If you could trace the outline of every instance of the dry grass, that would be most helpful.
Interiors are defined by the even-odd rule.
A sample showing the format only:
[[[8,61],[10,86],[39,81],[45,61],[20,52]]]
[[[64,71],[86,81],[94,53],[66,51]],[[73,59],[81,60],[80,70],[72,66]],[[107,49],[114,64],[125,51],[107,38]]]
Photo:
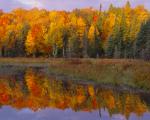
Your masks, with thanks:
[[[51,70],[56,70],[56,72],[65,74],[70,76],[73,78],[80,78],[82,79],[95,81],[99,83],[109,84],[118,85],[128,85],[128,86],[140,88],[145,89],[150,89],[150,62],[148,62],[137,60],[131,60],[107,59],[71,59],[63,60],[61,59],[60,61],[58,60],[51,62],[54,63],[50,65]]]
[[[99,83],[109,84],[118,85],[127,85],[133,87],[135,87],[145,89],[149,89],[150,91],[150,62],[146,62],[141,60],[115,59],[63,59],[59,59],[37,58],[1,58],[0,60],[0,64],[23,65],[28,64],[39,65],[40,63],[41,67],[43,65],[49,66],[49,70],[53,71],[54,72],[66,75],[71,77],[72,78],[78,78],[86,80],[90,80],[95,81]]]

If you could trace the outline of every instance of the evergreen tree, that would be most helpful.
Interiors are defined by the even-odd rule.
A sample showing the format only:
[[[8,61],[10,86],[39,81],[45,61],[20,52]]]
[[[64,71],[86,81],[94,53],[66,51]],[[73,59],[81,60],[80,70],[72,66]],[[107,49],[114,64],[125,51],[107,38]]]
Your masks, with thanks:
[[[128,0],[125,7],[127,8],[131,8],[130,2]]]
[[[113,11],[114,9],[114,8],[113,4],[110,4],[109,9],[109,11]]]
[[[124,55],[124,38],[126,26],[125,19],[125,17],[123,13],[121,20],[121,23],[118,28],[115,28],[119,30],[116,30],[115,39],[115,50],[114,53],[115,51],[114,57],[117,58],[122,58]]]
[[[14,55],[19,56],[25,56],[26,53],[25,48],[25,40],[26,42],[28,32],[30,28],[29,24],[25,23],[22,25],[22,27],[17,37],[16,43],[15,44],[15,48],[16,54]]]
[[[83,36],[83,56],[84,58],[88,58],[88,43],[87,30],[85,30],[85,32]]]
[[[106,55],[107,57],[112,58],[114,54],[115,46],[113,36],[110,36],[107,44]]]
[[[146,47],[144,53],[145,51],[145,58],[146,60],[150,60],[150,36],[149,34],[149,39],[146,44]]]
[[[118,58],[122,58],[124,54],[124,50],[123,45],[124,45],[123,40],[123,29],[121,27],[118,33],[118,35],[116,41],[116,45],[117,55],[114,57]]]
[[[124,42],[124,58],[133,58],[133,43],[129,38],[129,40]]]
[[[150,21],[149,19],[146,23],[141,26],[141,29],[138,35],[137,39],[135,43],[135,48],[136,46],[135,51],[135,57],[137,58],[141,58],[148,59],[150,55],[149,46],[150,48],[149,44],[150,46],[149,40],[150,42]]]

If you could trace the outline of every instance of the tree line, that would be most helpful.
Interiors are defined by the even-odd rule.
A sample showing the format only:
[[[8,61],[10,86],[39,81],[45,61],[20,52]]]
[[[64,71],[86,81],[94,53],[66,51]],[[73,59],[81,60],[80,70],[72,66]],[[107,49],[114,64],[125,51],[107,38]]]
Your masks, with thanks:
[[[83,57],[85,58],[90,57],[94,58],[98,57],[107,58],[134,58],[150,60],[150,12],[144,8],[144,6],[140,5],[132,9],[128,1],[123,7],[116,7],[111,4],[108,10],[102,11],[102,5],[100,5],[99,10],[91,8],[76,9],[70,12],[66,11],[50,11],[43,9],[34,8],[30,10],[26,10],[21,8],[15,9],[8,13],[6,13],[1,10],[0,13],[0,56],[3,57],[53,57]]]

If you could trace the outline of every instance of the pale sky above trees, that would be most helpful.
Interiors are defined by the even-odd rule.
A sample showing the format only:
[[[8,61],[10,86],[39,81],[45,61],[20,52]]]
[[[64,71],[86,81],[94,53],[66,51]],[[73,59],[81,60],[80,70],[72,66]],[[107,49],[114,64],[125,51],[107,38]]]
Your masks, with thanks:
[[[126,0],[0,0],[0,9],[3,9],[5,11],[11,11],[12,9],[19,8],[23,8],[30,9],[34,7],[43,8],[50,10],[71,10],[76,8],[91,7],[98,8],[100,3],[103,5],[103,9],[107,9],[111,3],[115,5],[116,6],[122,6],[128,1]],[[132,7],[136,7],[135,6],[141,4],[145,6],[146,8],[150,10],[150,4],[149,0],[129,0],[131,4]]]

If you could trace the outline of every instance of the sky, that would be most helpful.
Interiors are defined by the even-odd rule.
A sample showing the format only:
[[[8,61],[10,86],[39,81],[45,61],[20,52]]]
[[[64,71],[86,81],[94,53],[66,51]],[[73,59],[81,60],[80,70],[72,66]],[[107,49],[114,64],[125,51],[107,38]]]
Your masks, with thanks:
[[[97,9],[99,8],[99,4],[101,3],[103,7],[103,10],[109,9],[108,8],[111,3],[115,5],[113,6],[123,6],[128,0],[0,0],[0,9],[1,9],[7,12],[11,11],[12,9],[21,8],[30,9],[36,7],[42,9],[42,8],[50,10],[65,10],[69,11],[73,9],[78,8],[92,7]],[[134,7],[138,5],[144,5],[145,7],[146,8],[150,10],[150,0],[129,0],[130,2],[132,7]]]
[[[27,108],[21,109],[22,110],[17,110],[8,106],[2,106],[4,107],[0,108],[0,120],[100,120],[99,112],[98,111],[88,112],[75,112],[70,109],[63,110],[55,109],[51,109],[49,108],[41,110],[34,112],[31,110]],[[101,112],[101,119],[104,120],[126,120],[124,116],[120,114],[113,114],[110,118],[110,116],[107,110],[102,109]],[[144,115],[139,118],[134,113],[132,114],[131,114],[128,120],[149,120],[150,116],[150,113],[144,113]]]

